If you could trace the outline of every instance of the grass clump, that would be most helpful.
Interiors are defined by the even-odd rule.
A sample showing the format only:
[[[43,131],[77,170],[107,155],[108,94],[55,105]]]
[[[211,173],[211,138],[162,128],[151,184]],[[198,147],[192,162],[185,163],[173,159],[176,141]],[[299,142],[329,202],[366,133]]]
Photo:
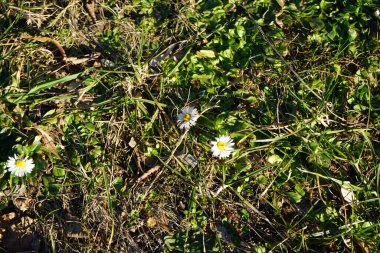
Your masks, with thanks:
[[[328,252],[377,252],[379,248],[379,157],[378,137],[380,98],[378,94],[379,64],[379,5],[374,1],[176,1],[78,1],[41,2],[9,1],[0,2],[0,181],[0,247],[7,252],[31,250],[45,252]],[[9,157],[21,156],[12,163],[12,170],[23,167],[22,158],[33,159],[33,169],[21,177],[9,172]]]

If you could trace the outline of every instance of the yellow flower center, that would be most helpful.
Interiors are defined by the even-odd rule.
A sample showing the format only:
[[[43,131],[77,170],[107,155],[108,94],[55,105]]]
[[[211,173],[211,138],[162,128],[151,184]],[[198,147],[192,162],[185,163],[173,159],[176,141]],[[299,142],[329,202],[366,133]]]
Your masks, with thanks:
[[[217,147],[218,149],[223,151],[224,150],[226,149],[226,143],[221,141],[220,141],[218,142],[217,143]]]
[[[187,122],[191,120],[191,115],[189,114],[185,114],[183,119],[186,123]]]
[[[23,168],[25,165],[25,161],[23,160],[17,160],[15,164],[17,168]]]

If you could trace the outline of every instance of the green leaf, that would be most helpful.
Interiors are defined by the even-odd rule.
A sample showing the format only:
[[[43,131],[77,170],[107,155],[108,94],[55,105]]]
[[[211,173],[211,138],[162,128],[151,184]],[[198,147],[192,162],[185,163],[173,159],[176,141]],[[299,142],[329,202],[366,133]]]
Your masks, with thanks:
[[[265,176],[263,175],[261,175],[257,177],[254,182],[259,185],[267,183],[269,179]]]
[[[54,114],[56,110],[55,109],[51,109],[53,110],[50,110],[43,115],[43,118],[47,117]]]
[[[303,197],[305,195],[305,191],[304,191],[302,186],[297,184],[295,187],[295,191]]]
[[[331,221],[335,219],[339,216],[337,210],[331,207],[326,207],[326,209],[316,215],[316,217],[320,222],[324,222]]]
[[[201,58],[215,58],[215,52],[212,50],[199,50],[201,51],[197,51],[196,55],[197,53],[197,57],[198,56]]]
[[[88,121],[85,125],[86,128],[92,132],[95,132],[96,128],[95,130],[95,125],[93,123],[89,122]]]
[[[244,37],[246,32],[245,33],[245,29],[244,27],[239,25],[239,26],[236,27],[236,31],[239,37],[242,37],[240,38]]]
[[[60,184],[55,183],[55,181],[53,177],[47,176],[43,176],[42,179],[44,187],[44,189],[45,193],[56,194],[58,193],[60,188]]]
[[[113,182],[113,184],[116,190],[119,191],[122,189],[123,185],[123,181],[122,177],[116,177]]]
[[[297,192],[288,192],[286,193],[288,197],[289,197],[292,202],[296,203],[300,203],[302,199],[302,195]]]
[[[368,109],[368,107],[363,105],[358,104],[354,106],[353,109],[358,112],[360,112],[364,111]]]
[[[53,175],[57,177],[61,177],[65,176],[66,173],[64,169],[62,168],[61,168],[54,166],[53,169]]]

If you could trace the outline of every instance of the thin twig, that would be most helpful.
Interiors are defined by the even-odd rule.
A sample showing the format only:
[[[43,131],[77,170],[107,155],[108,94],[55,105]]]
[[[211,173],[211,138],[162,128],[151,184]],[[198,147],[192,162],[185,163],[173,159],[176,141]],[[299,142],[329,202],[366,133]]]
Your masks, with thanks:
[[[139,183],[157,171],[161,169],[161,167],[162,166],[158,165],[156,166],[155,166],[150,169],[137,179],[136,181],[137,185]]]

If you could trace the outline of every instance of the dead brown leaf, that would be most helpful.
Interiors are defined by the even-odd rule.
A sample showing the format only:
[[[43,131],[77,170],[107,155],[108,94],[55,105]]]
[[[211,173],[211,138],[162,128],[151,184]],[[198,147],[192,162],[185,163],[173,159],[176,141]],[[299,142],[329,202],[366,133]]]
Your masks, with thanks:
[[[27,128],[30,129],[35,129],[40,135],[41,136],[43,145],[44,145],[49,152],[59,157],[59,156],[55,143],[56,142],[53,137],[54,135],[53,133],[45,131],[45,130],[38,126],[34,126],[32,127]]]

